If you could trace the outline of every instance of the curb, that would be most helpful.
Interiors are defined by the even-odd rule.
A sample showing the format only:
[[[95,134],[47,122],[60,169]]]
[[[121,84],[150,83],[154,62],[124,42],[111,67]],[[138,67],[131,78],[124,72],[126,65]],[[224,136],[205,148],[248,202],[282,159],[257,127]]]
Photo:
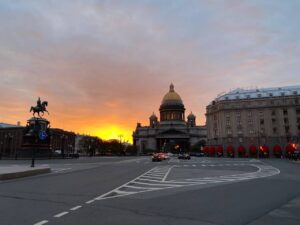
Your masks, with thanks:
[[[15,172],[3,174],[0,174],[0,180],[7,180],[21,178],[25,177],[38,175],[52,172],[50,168],[39,168],[41,169],[36,169],[25,171]]]

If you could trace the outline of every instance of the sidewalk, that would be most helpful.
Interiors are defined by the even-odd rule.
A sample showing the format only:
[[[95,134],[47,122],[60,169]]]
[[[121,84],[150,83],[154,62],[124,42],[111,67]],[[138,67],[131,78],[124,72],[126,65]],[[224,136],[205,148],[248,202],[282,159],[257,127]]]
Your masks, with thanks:
[[[21,165],[1,165],[0,168],[0,181],[2,180],[6,180],[20,178],[24,177],[37,175],[46,173],[50,173],[51,171],[50,167],[44,166],[37,166],[33,168],[28,165],[29,166]]]

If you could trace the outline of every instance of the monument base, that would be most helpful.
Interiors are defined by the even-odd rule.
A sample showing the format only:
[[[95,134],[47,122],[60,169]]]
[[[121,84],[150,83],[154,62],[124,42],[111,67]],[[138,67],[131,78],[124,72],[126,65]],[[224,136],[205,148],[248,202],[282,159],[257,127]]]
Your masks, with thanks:
[[[52,157],[52,150],[50,142],[50,122],[43,118],[39,118],[33,117],[27,121],[27,124],[25,130],[24,128],[23,140],[21,148],[21,151],[18,152],[18,157],[25,158],[33,157],[34,156],[38,158],[47,158]]]

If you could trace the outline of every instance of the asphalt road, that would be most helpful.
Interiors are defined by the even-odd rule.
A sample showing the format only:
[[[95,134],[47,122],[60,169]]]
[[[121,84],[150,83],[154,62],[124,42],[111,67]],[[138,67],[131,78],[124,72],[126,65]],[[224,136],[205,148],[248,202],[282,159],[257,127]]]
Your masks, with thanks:
[[[151,162],[149,157],[109,157],[105,158],[87,158],[68,160],[37,161],[41,164],[48,164],[52,169],[53,173],[9,181],[0,182],[0,225],[36,224],[91,225],[97,224],[112,225],[151,225],[155,224],[202,225],[257,225],[268,224],[273,225],[282,224],[287,225],[300,224],[300,164],[285,160],[270,159],[266,160],[214,158],[193,158],[189,160],[179,160],[175,158],[161,162]],[[0,164],[26,164],[30,161],[0,161]]]

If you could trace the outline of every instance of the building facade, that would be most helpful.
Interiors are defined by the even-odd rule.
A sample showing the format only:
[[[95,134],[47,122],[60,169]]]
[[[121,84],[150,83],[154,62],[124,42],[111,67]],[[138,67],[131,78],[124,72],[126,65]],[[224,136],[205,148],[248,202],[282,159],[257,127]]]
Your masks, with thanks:
[[[188,151],[190,147],[200,142],[206,142],[206,126],[196,126],[196,116],[191,113],[187,116],[187,121],[185,118],[185,108],[181,97],[175,92],[173,83],[172,85],[171,83],[169,91],[163,98],[162,102],[159,109],[160,113],[159,119],[153,112],[149,119],[149,126],[142,126],[139,122],[133,134],[133,143],[139,153],[144,153],[147,151],[166,151],[170,152],[183,151]]]
[[[0,131],[0,157],[16,158],[21,157],[26,157],[25,151],[22,147],[23,142],[23,138],[26,127],[6,124],[1,124]],[[51,128],[50,131],[51,133],[49,147],[49,153],[53,153],[58,150],[65,154],[73,154],[75,150],[75,138],[76,136],[74,132],[65,131],[61,129]]]
[[[221,146],[225,149],[229,148],[233,150],[236,155],[241,154],[254,156],[260,153],[260,150],[272,155],[283,154],[289,145],[299,143],[300,139],[300,86],[294,86],[290,87],[267,88],[257,89],[237,89],[229,92],[218,97],[208,105],[206,111],[207,125],[208,145],[215,146]]]

